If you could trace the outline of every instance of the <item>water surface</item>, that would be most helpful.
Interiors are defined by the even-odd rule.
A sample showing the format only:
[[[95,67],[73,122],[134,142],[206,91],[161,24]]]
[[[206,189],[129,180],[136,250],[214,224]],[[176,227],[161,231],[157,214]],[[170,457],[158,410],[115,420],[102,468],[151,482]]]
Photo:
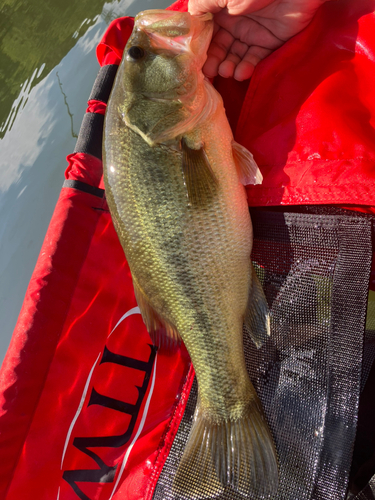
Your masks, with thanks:
[[[24,297],[36,261],[64,179],[64,172],[67,165],[66,156],[73,151],[90,92],[99,68],[95,54],[95,48],[112,19],[126,15],[133,16],[143,9],[166,8],[171,0],[123,0],[108,2],[100,0],[3,0],[0,10],[0,256],[0,364],[5,355]]]

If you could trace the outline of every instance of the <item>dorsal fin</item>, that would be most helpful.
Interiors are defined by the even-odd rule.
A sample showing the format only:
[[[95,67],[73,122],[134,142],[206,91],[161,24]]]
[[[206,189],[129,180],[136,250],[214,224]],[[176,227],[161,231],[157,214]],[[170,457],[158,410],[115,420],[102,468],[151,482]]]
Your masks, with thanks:
[[[238,143],[232,140],[232,150],[234,161],[236,165],[240,181],[244,186],[250,184],[254,185],[262,183],[263,177],[254,159],[252,154],[244,147]]]
[[[181,141],[182,153],[182,164],[185,182],[188,194],[189,202],[194,206],[201,207],[207,205],[213,198],[217,191],[219,183],[209,163],[209,161],[203,147],[199,149],[193,149],[188,146],[183,137]]]

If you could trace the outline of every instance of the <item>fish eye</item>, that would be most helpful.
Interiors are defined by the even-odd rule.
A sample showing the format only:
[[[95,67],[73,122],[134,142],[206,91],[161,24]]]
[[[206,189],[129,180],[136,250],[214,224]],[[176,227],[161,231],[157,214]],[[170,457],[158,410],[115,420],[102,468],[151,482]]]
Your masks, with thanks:
[[[143,48],[139,46],[133,46],[128,49],[127,54],[130,58],[134,60],[138,60],[143,58],[145,54],[145,52]]]

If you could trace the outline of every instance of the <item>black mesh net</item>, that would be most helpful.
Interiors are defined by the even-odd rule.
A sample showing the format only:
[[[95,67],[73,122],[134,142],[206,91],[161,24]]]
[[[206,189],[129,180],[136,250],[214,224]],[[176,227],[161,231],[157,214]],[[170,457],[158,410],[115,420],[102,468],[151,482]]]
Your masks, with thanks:
[[[253,262],[266,294],[271,312],[271,338],[258,350],[248,336],[244,335],[244,348],[248,371],[260,398],[276,444],[279,463],[279,489],[273,500],[342,500],[346,499],[366,500],[375,499],[375,454],[374,450],[375,406],[371,392],[375,386],[375,374],[372,368],[375,352],[375,319],[368,317],[366,330],[366,313],[372,252],[372,218],[359,216],[350,212],[319,209],[320,214],[306,208],[307,213],[277,212],[253,209],[252,214],[254,234]],[[197,387],[194,383],[183,419],[154,493],[154,500],[178,500],[172,492],[173,479],[190,431],[197,397]],[[217,499],[233,500],[256,497],[245,497],[228,486]],[[208,489],[207,498],[214,496]]]

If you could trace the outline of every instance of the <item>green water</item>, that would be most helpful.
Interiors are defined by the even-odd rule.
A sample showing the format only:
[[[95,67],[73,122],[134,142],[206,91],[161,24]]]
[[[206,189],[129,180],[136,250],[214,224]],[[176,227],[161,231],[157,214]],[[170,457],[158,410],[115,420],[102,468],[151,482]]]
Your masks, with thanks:
[[[78,1],[50,0],[43,2],[39,0],[5,0],[0,9],[0,121],[1,138],[10,129],[16,116],[17,108],[25,105],[25,99],[16,99],[25,95],[30,88],[42,80],[64,57],[77,42],[97,20],[103,11],[104,0],[82,0]],[[13,106],[13,113],[9,113]]]
[[[25,292],[33,270],[64,179],[64,172],[67,165],[66,156],[73,151],[90,92],[99,68],[95,54],[96,47],[112,19],[126,15],[133,16],[143,9],[164,8],[170,4],[170,0],[123,0],[108,2],[100,0],[2,0],[0,6],[0,257],[0,364],[4,356],[22,304]]]

